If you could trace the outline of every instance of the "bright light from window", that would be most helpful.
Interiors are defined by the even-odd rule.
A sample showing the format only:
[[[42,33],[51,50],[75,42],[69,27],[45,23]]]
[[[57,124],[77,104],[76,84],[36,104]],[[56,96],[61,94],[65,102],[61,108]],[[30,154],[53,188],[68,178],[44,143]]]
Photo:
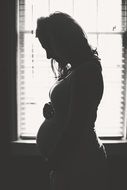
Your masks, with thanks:
[[[37,131],[44,119],[42,113],[43,105],[49,101],[49,91],[53,84],[55,79],[50,66],[50,61],[46,59],[46,55],[39,42],[35,37],[36,21],[41,16],[47,16],[50,12],[59,11],[67,12],[75,18],[87,33],[89,42],[95,49],[97,46],[103,69],[104,83],[105,85],[103,98],[98,109],[98,115],[96,123],[96,129],[99,136],[123,136],[124,129],[125,113],[125,76],[126,68],[122,65],[126,64],[123,61],[122,32],[122,15],[121,0],[71,0],[30,0],[20,0],[18,8],[18,29],[19,33],[18,50],[18,117],[19,135],[28,135],[36,136]]]

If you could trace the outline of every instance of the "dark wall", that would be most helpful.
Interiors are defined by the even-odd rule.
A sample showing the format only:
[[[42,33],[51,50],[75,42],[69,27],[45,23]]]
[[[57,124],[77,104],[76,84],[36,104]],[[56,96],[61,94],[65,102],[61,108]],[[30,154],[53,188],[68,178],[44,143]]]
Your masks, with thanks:
[[[49,190],[49,183],[48,170],[46,166],[43,163],[40,157],[38,156],[28,156],[24,157],[18,156],[20,157],[11,157],[9,158],[8,167],[8,171],[6,172],[6,176],[9,180],[6,182],[10,184],[10,189],[17,190],[17,189],[30,190],[32,189],[37,190]],[[111,186],[111,190],[124,190],[126,186],[126,181],[127,161],[127,157],[121,156],[112,156],[108,157],[108,163],[109,171]]]
[[[112,189],[113,190],[122,190],[127,189],[127,177],[126,173],[127,169],[127,156],[113,156],[108,158],[108,163],[110,174]]]
[[[49,182],[48,171],[47,167],[43,164],[41,158],[39,157],[23,157],[19,156],[21,157],[12,157],[10,158],[8,163],[9,165],[9,175],[6,177],[9,179],[8,181],[10,185],[10,189],[17,190],[21,189],[24,190],[49,190]]]

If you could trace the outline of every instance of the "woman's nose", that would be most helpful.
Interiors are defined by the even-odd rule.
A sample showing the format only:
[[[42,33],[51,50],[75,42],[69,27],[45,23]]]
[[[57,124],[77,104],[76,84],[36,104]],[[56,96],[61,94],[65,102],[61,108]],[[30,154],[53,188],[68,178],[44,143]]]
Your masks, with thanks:
[[[52,57],[51,52],[50,51],[46,51],[47,57],[47,59],[51,59]]]

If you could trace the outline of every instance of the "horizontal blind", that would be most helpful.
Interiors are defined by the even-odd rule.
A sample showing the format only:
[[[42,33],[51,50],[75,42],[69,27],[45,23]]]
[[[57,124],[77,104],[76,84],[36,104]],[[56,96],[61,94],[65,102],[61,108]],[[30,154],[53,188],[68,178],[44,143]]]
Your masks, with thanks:
[[[75,2],[75,7],[74,14],[75,12],[75,17],[83,27],[87,33],[89,42],[93,47],[97,47],[98,52],[100,57],[103,70],[104,84],[104,92],[103,97],[98,109],[97,115],[96,126],[96,130],[99,136],[104,137],[124,137],[125,119],[125,89],[126,77],[125,75],[126,71],[123,50],[124,49],[122,42],[122,35],[125,30],[122,30],[123,24],[125,27],[126,23],[122,21],[126,16],[126,11],[123,12],[123,8],[125,11],[125,3],[120,0],[97,0],[88,2],[81,0]]]
[[[98,133],[101,136],[120,137],[125,137],[125,117],[126,95],[126,74],[127,70],[125,62],[125,48],[123,45],[123,33],[126,32],[126,28],[127,24],[124,20],[126,16],[127,12],[123,11],[127,4],[124,3],[124,1],[118,0],[116,1],[114,0],[110,2],[110,8],[109,5],[109,1],[104,1],[106,2],[99,1],[99,7],[104,15],[104,20],[102,23],[103,26],[98,29],[103,32],[98,34],[98,46],[99,54],[102,59],[103,68],[103,72],[105,85],[104,95],[98,111],[99,116],[96,124]],[[103,127],[100,126],[104,126],[105,132],[103,135]],[[106,3],[107,10],[104,8]],[[108,29],[106,32],[106,26]]]
[[[17,13],[18,21],[17,25],[18,33],[18,59],[17,63],[18,83],[17,82],[18,90],[18,126],[19,136],[24,137],[36,136],[38,130],[44,119],[42,113],[43,106],[49,99],[49,90],[54,82],[54,77],[50,67],[50,61],[46,59],[45,50],[44,51],[35,36],[36,22],[38,17],[48,15],[50,12],[59,11],[67,12],[75,18],[83,28],[87,35],[89,43],[95,48],[97,47],[103,68],[104,84],[105,85],[103,98],[98,109],[98,115],[96,123],[96,130],[99,136],[106,137],[120,137],[124,136],[125,124],[125,115],[126,81],[126,66],[125,61],[126,51],[125,46],[123,43],[123,35],[127,29],[127,18],[126,1],[116,0],[74,0],[48,0],[18,0]]]

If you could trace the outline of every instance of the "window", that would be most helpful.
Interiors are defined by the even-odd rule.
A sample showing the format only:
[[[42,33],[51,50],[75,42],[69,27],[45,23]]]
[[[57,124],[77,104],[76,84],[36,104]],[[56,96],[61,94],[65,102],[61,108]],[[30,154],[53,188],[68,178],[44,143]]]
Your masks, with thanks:
[[[39,127],[44,119],[42,114],[42,110],[44,103],[49,101],[48,94],[51,87],[54,82],[54,76],[50,67],[50,61],[46,59],[45,51],[41,47],[38,41],[35,37],[36,22],[38,17],[45,16],[54,11],[61,11],[66,12],[75,18],[83,28],[87,35],[89,43],[95,48],[97,47],[98,52],[101,59],[105,87],[102,101],[98,110],[98,115],[96,123],[96,128],[97,132],[100,137],[113,137],[126,138],[126,100],[127,78],[127,46],[126,42],[127,28],[127,0],[60,0],[17,0],[17,28],[18,38],[17,69],[17,94],[18,116],[18,136],[23,138],[28,137],[35,137]]]

